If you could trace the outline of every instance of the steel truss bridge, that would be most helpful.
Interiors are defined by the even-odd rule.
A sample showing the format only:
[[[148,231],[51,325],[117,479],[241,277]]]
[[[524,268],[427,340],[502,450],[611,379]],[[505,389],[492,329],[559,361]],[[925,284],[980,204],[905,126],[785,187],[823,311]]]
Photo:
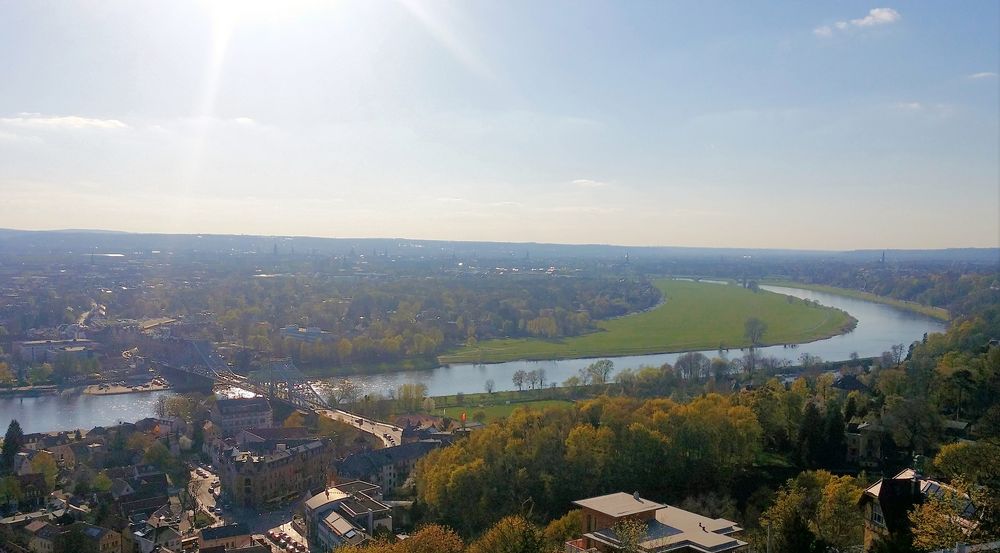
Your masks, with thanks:
[[[306,377],[298,370],[290,359],[271,360],[265,368],[252,372],[247,376],[236,374],[227,364],[221,355],[217,353],[209,341],[184,340],[179,342],[180,347],[170,356],[176,360],[172,363],[158,362],[175,370],[197,376],[222,384],[242,389],[270,399],[284,402],[300,408],[313,409],[330,409],[328,402],[317,393]]]

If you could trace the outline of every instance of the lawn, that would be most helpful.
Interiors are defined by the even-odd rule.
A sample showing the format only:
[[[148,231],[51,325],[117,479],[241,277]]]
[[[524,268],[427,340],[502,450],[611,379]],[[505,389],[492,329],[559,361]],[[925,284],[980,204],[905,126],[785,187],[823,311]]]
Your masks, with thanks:
[[[505,400],[497,396],[491,404],[489,400],[481,402],[473,402],[466,399],[463,405],[451,404],[443,405],[437,401],[441,398],[435,398],[435,408],[431,414],[439,416],[446,416],[459,421],[462,411],[466,412],[468,421],[472,423],[474,412],[483,411],[486,417],[484,422],[488,423],[500,418],[506,418],[517,408],[541,409],[550,407],[567,408],[572,406],[573,402],[567,400],[553,399],[542,399],[522,401],[514,400]]]
[[[944,321],[950,320],[950,312],[945,309],[897,299],[857,290],[840,288],[826,285],[810,284],[781,280],[767,280],[764,284],[809,290],[827,293],[884,304],[905,310],[918,313]]]
[[[744,336],[744,322],[754,316],[769,326],[763,338],[764,344],[803,343],[840,334],[852,326],[855,321],[844,311],[811,304],[779,294],[764,291],[754,292],[737,286],[664,279],[655,283],[664,295],[665,302],[651,310],[598,323],[599,330],[582,336],[554,340],[538,339],[503,339],[483,341],[474,347],[465,347],[439,357],[441,363],[478,362],[494,362],[631,355],[716,349],[720,347],[737,348],[749,345]]]

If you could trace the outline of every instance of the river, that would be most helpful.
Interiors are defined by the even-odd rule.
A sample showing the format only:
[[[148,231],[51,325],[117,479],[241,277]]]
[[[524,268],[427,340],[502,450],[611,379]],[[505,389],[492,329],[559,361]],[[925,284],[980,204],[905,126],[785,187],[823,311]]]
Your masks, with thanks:
[[[771,291],[811,300],[847,311],[858,320],[857,327],[850,333],[790,348],[772,346],[759,350],[765,355],[796,361],[803,352],[815,355],[826,361],[847,360],[853,352],[864,358],[877,356],[894,344],[907,344],[920,339],[924,333],[942,332],[945,328],[944,322],[882,304],[827,293],[775,286],[761,286]],[[69,395],[0,399],[0,424],[17,417],[25,432],[33,432],[81,428],[88,429],[97,425],[110,425],[122,420],[133,421],[152,415],[158,396],[169,392],[144,393],[107,396]],[[496,391],[515,389],[511,378],[516,371],[544,369],[547,382],[562,382],[596,359],[570,359],[547,361],[520,361],[492,364],[459,364],[433,369],[351,377],[367,393],[394,390],[404,383],[424,383],[430,395],[446,395],[460,392],[471,393],[484,391],[485,381],[493,379]],[[616,370],[673,363],[681,353],[612,357]],[[701,352],[711,357],[719,355],[716,350]],[[733,349],[730,356],[739,356],[741,352]]]

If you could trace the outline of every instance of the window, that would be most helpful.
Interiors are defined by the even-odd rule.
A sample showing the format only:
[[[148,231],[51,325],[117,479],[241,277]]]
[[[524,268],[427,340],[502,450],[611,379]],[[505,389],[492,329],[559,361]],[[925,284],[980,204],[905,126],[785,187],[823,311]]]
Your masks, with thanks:
[[[870,518],[873,523],[879,526],[883,527],[885,526],[883,514],[880,507],[879,503],[872,503],[871,512]]]

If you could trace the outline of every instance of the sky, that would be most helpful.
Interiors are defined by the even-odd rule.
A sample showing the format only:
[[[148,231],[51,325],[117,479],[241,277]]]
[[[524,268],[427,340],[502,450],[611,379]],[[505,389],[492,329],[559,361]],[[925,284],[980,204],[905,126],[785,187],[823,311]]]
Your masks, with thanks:
[[[609,244],[826,249],[1000,247],[1000,1],[960,2],[680,2],[367,0],[353,1],[0,1],[0,228],[69,229]]]

